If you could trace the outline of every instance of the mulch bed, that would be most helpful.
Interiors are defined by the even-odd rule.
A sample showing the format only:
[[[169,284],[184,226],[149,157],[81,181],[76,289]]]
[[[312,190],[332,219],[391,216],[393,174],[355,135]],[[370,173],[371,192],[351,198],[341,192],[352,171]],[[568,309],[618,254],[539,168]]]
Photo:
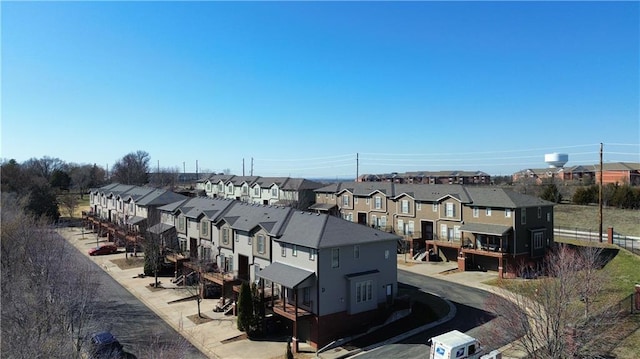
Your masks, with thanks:
[[[198,314],[194,314],[194,315],[187,316],[188,319],[192,321],[195,325],[206,323],[213,320],[213,319],[209,317],[204,314],[201,314],[199,317]]]
[[[154,283],[151,283],[145,287],[152,292],[158,291],[160,290],[164,290],[165,288],[164,289],[160,283],[159,282],[158,287],[155,287],[154,285]]]
[[[111,260],[111,262],[117,265],[120,269],[124,270],[133,268],[142,267],[144,264],[144,257],[132,257],[128,258],[123,258],[115,259]]]
[[[221,341],[222,344],[224,344],[241,340],[247,339],[247,335],[248,334],[244,333],[237,336],[227,339]]]

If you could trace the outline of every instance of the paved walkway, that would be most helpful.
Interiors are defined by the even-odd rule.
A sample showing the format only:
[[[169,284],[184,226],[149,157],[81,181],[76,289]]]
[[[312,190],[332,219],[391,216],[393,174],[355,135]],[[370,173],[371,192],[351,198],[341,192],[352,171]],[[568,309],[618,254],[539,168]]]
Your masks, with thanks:
[[[126,288],[210,358],[238,359],[257,358],[282,358],[286,349],[286,342],[254,341],[243,338],[243,333],[236,329],[235,317],[212,311],[218,301],[218,299],[205,299],[201,301],[201,313],[213,320],[197,325],[188,317],[197,314],[197,304],[195,300],[175,301],[189,297],[192,293],[171,283],[169,278],[163,277],[159,279],[165,289],[153,290],[148,284],[155,282],[153,277],[138,277],[142,272],[142,266],[123,270],[111,261],[125,257],[125,252],[111,255],[90,257],[117,281]],[[442,262],[435,263],[415,262],[399,254],[398,259],[398,268],[423,275],[451,281],[493,292],[493,287],[481,283],[497,277],[497,273],[487,272],[467,272],[444,274],[448,271],[457,268],[457,264]],[[84,254],[88,256],[88,250],[96,245],[96,234],[79,228],[61,228],[58,232]],[[319,354],[324,359],[334,359],[356,354],[340,348],[336,348]],[[315,357],[315,352],[306,343],[300,343],[300,349],[306,353],[300,356]],[[507,354],[509,348],[504,348],[503,358],[522,357],[516,353]],[[396,342],[412,334],[413,331],[386,342]],[[455,306],[452,310],[442,321],[450,320],[455,314]],[[430,323],[427,327],[420,328],[414,332],[427,329],[440,323]],[[105,238],[100,238],[100,242],[105,242]]]

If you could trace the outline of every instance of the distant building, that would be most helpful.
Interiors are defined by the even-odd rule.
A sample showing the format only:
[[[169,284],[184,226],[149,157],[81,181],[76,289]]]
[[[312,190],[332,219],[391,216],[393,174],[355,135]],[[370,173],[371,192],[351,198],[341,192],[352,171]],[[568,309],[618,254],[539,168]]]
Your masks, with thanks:
[[[487,185],[491,183],[491,176],[485,172],[479,171],[457,171],[445,170],[443,171],[419,171],[400,173],[395,172],[387,174],[363,174],[357,178],[357,182],[387,182],[411,184],[460,184],[464,185],[483,184]]]
[[[585,183],[596,183],[600,181],[600,164],[596,165],[582,165],[567,167],[552,168],[524,169],[513,174],[512,177],[514,182],[526,179],[533,179],[537,184],[541,184],[544,180],[548,180],[552,179],[562,181],[577,181]],[[613,163],[605,163],[603,166],[603,184],[620,184],[627,183],[635,186],[640,185],[640,163],[626,162],[617,162]]]

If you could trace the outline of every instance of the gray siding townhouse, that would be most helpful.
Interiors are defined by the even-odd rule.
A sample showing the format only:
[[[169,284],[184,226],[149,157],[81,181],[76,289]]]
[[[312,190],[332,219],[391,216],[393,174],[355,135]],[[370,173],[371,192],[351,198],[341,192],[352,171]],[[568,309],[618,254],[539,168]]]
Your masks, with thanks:
[[[292,321],[294,344],[300,341],[308,342],[313,348],[319,348],[339,338],[362,331],[380,319],[381,309],[391,305],[397,292],[396,243],[399,237],[395,235],[352,223],[333,216],[296,211],[292,213],[281,236],[273,238],[271,263],[256,274],[262,280],[261,285],[266,286],[269,292],[279,294],[272,296],[270,308],[274,313]]]
[[[181,244],[177,254],[169,254],[167,258],[186,271],[199,271],[205,280],[220,285],[225,296],[236,296],[242,282],[258,283],[268,312],[292,321],[295,344],[302,340],[317,348],[343,336],[353,334],[381,318],[382,310],[391,304],[397,293],[396,244],[399,236],[372,228],[358,225],[332,216],[299,211],[289,207],[255,204],[219,198],[192,198],[160,207],[162,222],[149,229],[157,234],[174,234]]]
[[[314,202],[315,198],[314,190],[324,186],[322,183],[300,178],[277,177],[244,176],[224,175],[214,175],[201,185],[208,197],[235,199],[244,202],[267,205],[282,205],[305,210]]]
[[[137,242],[148,228],[160,222],[159,212],[157,208],[165,204],[170,203],[186,198],[186,197],[167,190],[158,189],[151,187],[143,187],[113,183],[90,191],[90,212],[82,214],[85,225],[96,230],[111,241],[122,242]]]

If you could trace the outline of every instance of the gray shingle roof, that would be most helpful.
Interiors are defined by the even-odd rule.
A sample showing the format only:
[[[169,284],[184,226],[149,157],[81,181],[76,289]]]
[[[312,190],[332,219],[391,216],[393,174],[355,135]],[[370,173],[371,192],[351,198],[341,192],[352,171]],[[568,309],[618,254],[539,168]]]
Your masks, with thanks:
[[[221,219],[225,220],[234,229],[248,232],[259,226],[265,229],[271,236],[279,236],[282,228],[293,209],[289,207],[269,206],[254,204],[250,204],[236,201],[234,204]],[[237,217],[236,221],[231,219]]]
[[[189,218],[197,218],[202,215],[206,216],[210,220],[215,222],[226,210],[232,206],[234,202],[233,200],[216,198],[200,197],[194,197],[196,198],[191,198],[160,207],[160,210],[174,213],[179,211]]]
[[[472,223],[468,223],[461,226],[460,229],[462,231],[482,234],[502,236],[513,228],[510,226],[498,225],[494,224]]]
[[[296,211],[291,216],[282,236],[276,240],[281,242],[294,244],[306,247],[318,249],[365,243],[394,240],[400,239],[400,237],[390,233],[385,232],[352,222],[330,215]]]
[[[507,208],[522,208],[544,206],[553,206],[554,203],[546,201],[534,196],[522,194],[509,190],[497,187],[470,187],[466,189],[472,199],[472,205],[482,207]]]
[[[155,189],[155,190],[140,198],[136,203],[137,205],[144,206],[160,206],[175,202],[183,200],[187,198],[186,196],[170,191],[162,189]]]
[[[282,285],[288,288],[296,288],[308,279],[315,277],[315,273],[307,270],[278,262],[274,262],[255,274],[258,275],[257,276]],[[311,281],[309,281],[308,285],[312,285]]]

